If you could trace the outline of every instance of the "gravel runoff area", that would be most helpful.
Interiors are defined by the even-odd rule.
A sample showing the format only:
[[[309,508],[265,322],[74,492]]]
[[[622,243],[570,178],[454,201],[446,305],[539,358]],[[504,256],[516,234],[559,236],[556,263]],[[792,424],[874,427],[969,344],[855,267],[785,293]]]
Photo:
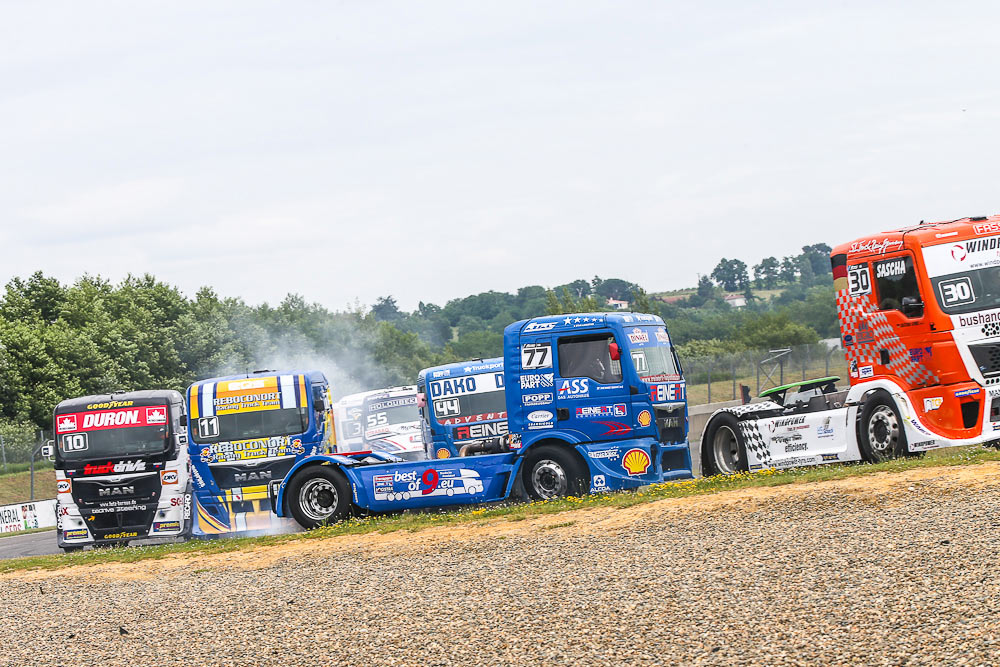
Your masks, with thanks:
[[[196,664],[201,665],[296,665],[697,664],[885,664],[889,665],[994,664],[1000,659],[1000,464],[938,468],[664,501],[625,509],[588,509],[518,521],[297,542],[245,552],[0,576],[0,613],[3,619],[0,665]]]

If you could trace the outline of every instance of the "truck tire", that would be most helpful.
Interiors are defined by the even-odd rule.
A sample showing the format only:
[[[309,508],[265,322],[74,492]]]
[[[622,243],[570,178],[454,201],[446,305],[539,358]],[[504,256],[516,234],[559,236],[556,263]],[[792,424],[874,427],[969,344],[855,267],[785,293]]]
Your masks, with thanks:
[[[736,416],[730,413],[721,413],[714,416],[709,423],[702,441],[702,474],[706,477],[716,475],[730,475],[749,470],[748,466],[745,442],[738,426],[738,420]]]
[[[907,452],[907,443],[902,421],[892,397],[885,390],[875,390],[865,401],[861,411],[858,426],[858,442],[862,458],[867,462],[874,463],[895,458]]]
[[[304,528],[308,530],[327,524],[337,522],[347,517],[350,511],[351,495],[350,485],[344,475],[340,471],[329,466],[314,466],[298,471],[287,487],[287,501],[289,510],[296,521]]]
[[[530,498],[534,500],[544,500],[566,496],[577,496],[585,494],[589,488],[585,469],[573,452],[564,447],[556,445],[540,445],[527,454],[522,473],[524,486]]]

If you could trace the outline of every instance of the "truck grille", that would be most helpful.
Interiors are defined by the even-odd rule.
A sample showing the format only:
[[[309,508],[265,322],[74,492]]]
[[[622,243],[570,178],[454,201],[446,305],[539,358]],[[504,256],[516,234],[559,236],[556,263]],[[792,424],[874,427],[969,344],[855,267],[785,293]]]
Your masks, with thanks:
[[[970,351],[977,366],[984,377],[988,378],[1000,376],[1000,344],[992,344],[970,345]]]
[[[667,444],[672,443],[684,442],[687,429],[685,414],[685,406],[683,402],[654,406],[657,428],[660,442]]]
[[[156,472],[138,477],[130,477],[117,482],[112,482],[106,479],[96,479],[78,478],[73,480],[72,491],[74,499],[82,508],[105,505],[117,501],[134,501],[138,504],[154,503],[158,500],[161,488],[160,477]]]

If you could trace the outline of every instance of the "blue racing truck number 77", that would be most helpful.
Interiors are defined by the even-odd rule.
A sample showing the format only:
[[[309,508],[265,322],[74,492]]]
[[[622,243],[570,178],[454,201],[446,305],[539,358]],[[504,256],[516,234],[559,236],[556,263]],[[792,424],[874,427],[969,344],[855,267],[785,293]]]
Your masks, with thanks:
[[[692,476],[687,437],[687,414],[684,378],[664,323],[658,316],[630,313],[591,313],[542,317],[516,322],[505,328],[503,366],[509,436],[498,450],[468,450],[468,455],[435,460],[407,462],[380,451],[308,456],[295,463],[281,483],[271,486],[273,508],[281,517],[290,515],[306,529],[345,518],[355,511],[385,511],[483,503],[525,496],[535,499],[626,489]]]

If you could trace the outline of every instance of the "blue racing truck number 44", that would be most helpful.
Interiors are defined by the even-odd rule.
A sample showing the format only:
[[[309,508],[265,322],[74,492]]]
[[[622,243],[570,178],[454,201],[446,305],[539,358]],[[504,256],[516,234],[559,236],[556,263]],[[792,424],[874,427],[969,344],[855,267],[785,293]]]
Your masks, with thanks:
[[[648,484],[691,477],[684,378],[664,323],[658,316],[630,313],[589,313],[535,318],[510,324],[504,331],[503,382],[509,435],[488,448],[462,447],[447,458],[422,461],[403,461],[382,451],[310,455],[296,462],[280,484],[272,486],[272,507],[281,517],[290,515],[306,529],[345,518],[355,511],[381,511],[483,503],[525,496],[536,499],[636,488]]]

